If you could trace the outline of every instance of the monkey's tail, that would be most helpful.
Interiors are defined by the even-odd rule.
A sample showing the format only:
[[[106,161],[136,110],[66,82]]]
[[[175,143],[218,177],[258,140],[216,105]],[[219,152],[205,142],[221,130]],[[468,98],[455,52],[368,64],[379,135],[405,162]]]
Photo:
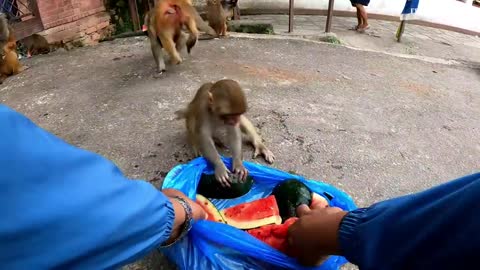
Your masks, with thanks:
[[[7,14],[1,13],[0,14],[0,42],[7,42],[9,37],[10,32],[9,34],[8,21],[6,15]]]
[[[191,50],[195,45],[198,39],[198,37],[191,33],[190,33],[188,38],[186,42],[187,52],[189,55],[191,52]]]
[[[188,109],[183,109],[175,111],[176,118],[174,119],[179,120],[186,118],[187,110]]]
[[[201,17],[195,8],[191,4],[184,2],[181,8],[187,10],[194,18],[198,29],[208,34],[208,35],[217,36],[217,34],[214,29],[209,26]]]
[[[186,42],[187,51],[190,55],[191,50],[195,45],[197,42],[199,34],[197,29],[195,28],[200,28],[198,23],[198,19],[202,21],[204,23],[200,16],[196,10],[191,4],[186,1],[185,2],[181,2],[180,8],[189,15],[194,17],[196,27],[192,30],[192,25],[188,23],[185,26],[188,28],[189,34],[188,38]]]
[[[217,37],[218,35],[213,28],[208,25],[201,17],[198,13],[199,12],[195,12],[195,20],[197,24],[197,27],[202,31],[212,36]]]

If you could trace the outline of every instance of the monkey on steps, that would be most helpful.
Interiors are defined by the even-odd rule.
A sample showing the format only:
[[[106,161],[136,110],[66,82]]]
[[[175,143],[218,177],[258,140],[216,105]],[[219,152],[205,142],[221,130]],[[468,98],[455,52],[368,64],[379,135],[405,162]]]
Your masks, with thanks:
[[[247,141],[253,145],[254,149],[253,159],[261,154],[269,164],[273,163],[275,157],[271,151],[263,144],[263,140],[257,132],[254,126],[244,114],[247,109],[247,103],[245,95],[239,83],[233,80],[225,79],[213,83],[209,82],[202,85],[197,91],[193,99],[186,108],[175,112],[177,119],[185,119],[188,143],[192,146],[195,156],[203,156],[214,165],[216,178],[223,186],[230,186],[229,177],[230,171],[222,161],[215,147],[215,142],[217,139],[215,132],[222,128],[226,129],[228,146],[232,152],[233,158],[233,173],[238,174],[241,180],[245,180],[248,174],[248,172],[243,164],[242,143],[242,135],[244,135]]]

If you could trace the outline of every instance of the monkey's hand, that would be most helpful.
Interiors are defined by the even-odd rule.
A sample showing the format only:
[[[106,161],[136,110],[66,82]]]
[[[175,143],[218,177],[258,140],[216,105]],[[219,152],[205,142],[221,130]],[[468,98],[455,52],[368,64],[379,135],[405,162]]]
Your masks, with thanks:
[[[239,180],[243,181],[241,182],[245,181],[246,178],[248,174],[248,170],[244,167],[243,162],[240,160],[235,160],[233,164],[233,172],[239,176]]]
[[[221,166],[216,166],[215,171],[215,176],[216,180],[220,182],[224,187],[230,187],[229,174],[230,173],[229,171],[223,163]]]
[[[257,158],[260,154],[263,156],[268,163],[272,164],[275,159],[275,158],[274,154],[264,145],[262,144],[256,147],[255,146],[254,156],[253,154],[253,159]]]

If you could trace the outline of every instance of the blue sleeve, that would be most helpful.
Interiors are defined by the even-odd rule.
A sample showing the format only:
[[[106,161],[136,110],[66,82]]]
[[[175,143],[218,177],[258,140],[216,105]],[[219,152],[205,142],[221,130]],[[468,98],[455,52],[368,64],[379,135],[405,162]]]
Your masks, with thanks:
[[[358,265],[360,269],[378,270],[391,269],[468,269],[478,264],[478,252],[480,248],[480,205],[476,198],[480,195],[480,172],[447,183],[422,192],[378,203],[368,208],[358,209],[346,215],[340,224],[339,238],[342,254],[351,262]]]
[[[114,164],[96,154],[71,146],[37,126],[25,117],[0,104],[0,260],[2,269],[102,269],[115,268],[138,259],[167,240],[171,232],[174,218],[173,208],[169,200],[151,184],[144,181],[127,179]]]

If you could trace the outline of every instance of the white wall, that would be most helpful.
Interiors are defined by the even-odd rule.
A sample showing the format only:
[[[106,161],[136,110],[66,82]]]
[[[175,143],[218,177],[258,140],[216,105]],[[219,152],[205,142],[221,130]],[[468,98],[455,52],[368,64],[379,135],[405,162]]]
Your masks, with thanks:
[[[456,27],[473,31],[480,33],[480,8],[472,6],[472,0],[469,0],[465,3],[455,0],[420,0],[420,2],[416,17],[420,20]],[[406,0],[371,0],[366,12],[384,15],[399,16],[405,4]],[[240,8],[257,9],[288,9],[289,0],[239,0],[239,4]],[[310,9],[314,9],[326,10],[328,7],[328,0],[295,0],[295,8]],[[349,0],[335,0],[334,10],[342,11],[355,11]]]

